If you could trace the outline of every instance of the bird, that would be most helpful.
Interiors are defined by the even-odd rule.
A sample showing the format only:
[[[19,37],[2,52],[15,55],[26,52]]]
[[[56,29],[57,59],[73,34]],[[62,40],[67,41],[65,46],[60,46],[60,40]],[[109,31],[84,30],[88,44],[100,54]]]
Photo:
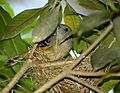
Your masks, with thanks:
[[[69,32],[71,32],[70,26],[69,28],[67,25],[63,24],[59,24],[54,34],[47,39],[48,43],[46,46],[39,47],[40,55],[41,53],[42,57],[48,61],[54,61],[64,58],[66,55],[67,57],[67,55],[71,49],[73,44],[72,42],[72,38],[67,38],[66,40],[62,41]]]

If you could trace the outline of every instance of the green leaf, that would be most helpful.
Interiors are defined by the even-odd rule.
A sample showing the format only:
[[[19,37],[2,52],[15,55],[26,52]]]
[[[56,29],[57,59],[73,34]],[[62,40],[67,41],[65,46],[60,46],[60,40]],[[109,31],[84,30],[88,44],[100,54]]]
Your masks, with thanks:
[[[110,20],[112,18],[113,14],[114,13],[110,12],[106,11],[108,12],[97,12],[90,15],[83,19],[80,25],[78,30],[79,30],[77,35],[80,37],[83,33],[86,33],[93,30],[94,28],[98,27],[103,24]],[[95,20],[96,19],[98,20]]]
[[[6,26],[7,26],[8,22],[12,20],[9,14],[1,7],[0,8],[0,27],[1,25],[0,30],[0,41],[3,35],[4,35]]]
[[[59,23],[63,22],[62,21],[62,14],[63,16],[62,11],[62,6],[60,6],[59,13]]]
[[[0,69],[5,66],[6,62],[7,62],[8,58],[6,55],[0,55]]]
[[[118,64],[113,66],[112,66],[109,71],[111,73],[115,73],[120,71],[120,64]],[[118,62],[120,60],[119,58]]]
[[[4,0],[0,0],[0,6],[2,6],[10,15],[12,18],[14,16],[14,12],[10,5],[8,4],[10,3],[6,3],[8,2]]]
[[[13,57],[22,53],[26,52],[27,51],[27,47],[25,43],[25,42],[22,41],[20,37],[20,35],[19,35],[15,37],[14,38],[2,41],[0,41],[0,53],[2,54],[6,54],[8,57],[9,58]]]
[[[100,0],[78,0],[79,5],[83,6],[85,8],[95,10],[103,10],[101,11],[105,10],[105,8],[103,4],[98,1]]]
[[[94,70],[98,70],[104,67],[109,64],[113,64],[112,65],[117,63],[115,62],[119,62],[120,54],[120,48],[105,48],[103,49],[99,49],[94,52],[91,58],[91,62],[94,69]]]
[[[19,34],[22,30],[32,23],[40,14],[43,10],[45,8],[40,8],[36,9],[29,9],[24,11],[17,15],[8,23],[5,34],[2,36],[2,40],[7,39],[14,37]]]
[[[81,19],[79,15],[77,15],[76,11],[72,8],[68,2],[66,2],[66,6],[64,12],[64,18],[65,24],[69,26],[70,27],[72,31],[76,31],[79,25],[80,25]]]
[[[2,76],[5,76],[4,80],[5,79],[11,79],[15,74],[11,67],[2,67],[4,68],[0,69],[0,75],[2,79]]]
[[[26,45],[21,39],[19,35],[13,38],[1,41],[0,42],[0,54],[3,54],[8,56],[8,58],[10,58],[14,56],[18,55],[26,51],[27,50],[27,46]],[[8,13],[3,9],[0,7],[1,12],[0,10],[1,13],[0,14],[0,19],[3,21],[0,21],[3,29],[0,29],[1,33],[0,32],[1,35],[5,34],[6,30],[5,29],[7,25],[12,19]]]
[[[113,30],[113,32],[116,38],[118,44],[120,47],[120,16],[116,17],[113,21],[114,25]]]
[[[60,5],[59,5],[53,9],[46,11],[42,13],[40,18],[39,19],[38,25],[37,25],[33,31],[32,36],[33,34],[33,43],[38,42],[42,42],[40,41],[44,40],[52,34],[55,30],[59,22],[59,13]]]
[[[18,73],[18,71],[22,68],[23,64],[25,61],[17,61],[16,64],[15,64],[11,66],[13,70],[17,73]]]
[[[21,36],[22,40],[23,40],[29,44],[31,45],[32,43],[32,29],[34,29],[29,27],[27,28],[23,31],[22,30]]]
[[[102,86],[103,90],[104,88],[105,93],[106,93],[115,87],[115,85],[120,81],[118,80],[109,80],[109,81],[104,83]]]
[[[30,79],[22,79],[20,82],[21,85],[25,88],[29,90],[33,90],[34,86],[35,88],[34,81]]]
[[[113,0],[98,0],[105,4],[108,9],[108,6],[115,12],[119,11],[118,10],[115,5],[114,3],[117,1]]]
[[[9,79],[10,80],[15,74],[12,68],[8,66],[7,65],[8,57],[5,55],[0,55],[0,85],[3,79],[4,80]],[[3,82],[6,84],[8,83]],[[7,82],[8,82],[8,81],[7,80]]]
[[[100,47],[101,48],[108,48],[112,47],[115,42],[116,42],[115,39],[114,35],[115,34],[111,33],[101,42]]]
[[[85,41],[81,40],[77,46],[77,50],[76,50],[78,53],[82,52],[87,49],[87,43]]]
[[[34,90],[36,86],[34,82],[34,80],[28,79],[21,79],[18,83],[16,86],[15,84],[14,91],[17,91],[14,93],[33,93],[33,89]]]
[[[114,93],[119,93],[120,91],[120,81],[119,81],[114,88]]]

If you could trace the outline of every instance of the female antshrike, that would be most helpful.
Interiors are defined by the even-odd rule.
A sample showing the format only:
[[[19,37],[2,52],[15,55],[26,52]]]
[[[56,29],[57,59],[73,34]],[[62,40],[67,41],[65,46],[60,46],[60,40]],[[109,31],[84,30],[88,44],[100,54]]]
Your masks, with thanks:
[[[49,45],[44,47],[39,48],[42,53],[43,54],[45,58],[43,59],[46,59],[50,61],[53,61],[58,60],[64,57],[68,54],[72,47],[72,38],[69,38],[65,40],[62,42],[62,41],[68,33],[68,32],[72,31],[71,30],[67,25],[61,24],[57,27],[57,30],[54,34],[54,35],[49,38]]]

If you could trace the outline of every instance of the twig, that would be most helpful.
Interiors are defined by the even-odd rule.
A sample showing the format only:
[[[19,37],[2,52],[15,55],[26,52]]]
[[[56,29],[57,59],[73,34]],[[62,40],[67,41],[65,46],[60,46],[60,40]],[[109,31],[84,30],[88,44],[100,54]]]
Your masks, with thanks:
[[[52,8],[53,10],[58,2],[58,0],[55,0],[53,5]]]
[[[120,77],[120,73],[113,73],[109,75],[112,77]]]
[[[29,58],[26,63],[25,62],[20,70],[14,77],[11,81],[12,82],[8,82],[10,83],[3,89],[1,93],[8,93],[14,86],[24,74],[32,65],[32,62],[31,57],[32,57],[37,46],[37,45],[36,43],[33,47],[33,49],[29,57]]]
[[[36,48],[37,48],[38,44],[35,44],[32,49],[31,54],[30,53],[29,58],[33,58],[32,57],[34,53]]]
[[[74,64],[69,68],[67,68],[69,69],[61,73],[57,76],[49,81],[37,90],[33,93],[39,93],[43,92],[48,89],[57,82],[64,78],[65,76],[63,75],[68,75],[70,71],[71,70],[75,68],[79,63],[83,61],[86,56],[94,49],[95,49],[100,42],[107,36],[113,27],[113,26],[112,22],[101,35],[87,50],[82,54],[81,55],[76,61],[75,59],[75,64]],[[65,73],[67,74],[64,74]]]
[[[75,75],[83,76],[84,77],[101,77],[107,74],[107,72],[89,72],[83,71],[85,72],[77,71],[72,71],[71,69],[70,74]]]
[[[42,67],[42,68],[55,66],[59,66],[63,65],[72,64],[75,62],[73,61],[56,61],[52,63],[48,62],[50,63],[44,63],[43,61],[43,63],[36,66],[35,64],[33,67]]]
[[[81,80],[78,78],[74,76],[71,75],[67,77],[75,81],[88,88],[94,91],[94,92],[101,93],[105,93],[96,87],[91,85],[86,82]]]

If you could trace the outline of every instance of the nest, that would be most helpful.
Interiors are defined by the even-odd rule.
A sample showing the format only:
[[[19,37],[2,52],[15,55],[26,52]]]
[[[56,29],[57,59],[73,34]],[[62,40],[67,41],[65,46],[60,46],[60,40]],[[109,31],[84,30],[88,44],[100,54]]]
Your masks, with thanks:
[[[74,61],[71,57],[67,57],[67,58],[56,61],[53,61],[51,62],[44,57],[43,53],[42,53],[36,49],[36,51],[33,57],[34,66],[27,72],[29,73],[26,73],[26,76],[28,76],[34,80],[35,80],[36,85],[40,87],[44,85],[44,84],[58,75],[62,72],[64,71],[71,66],[74,62]],[[50,93],[96,93],[90,89],[83,86],[84,85],[79,84],[76,82],[70,79],[65,78],[58,82],[48,90],[49,92]],[[90,56],[87,57],[73,70],[78,71],[87,71],[92,72],[93,70],[92,65],[91,67]],[[91,85],[96,86],[98,82],[98,79],[94,78],[81,77],[77,76],[79,79],[88,83]],[[26,58],[27,60],[27,57]]]

